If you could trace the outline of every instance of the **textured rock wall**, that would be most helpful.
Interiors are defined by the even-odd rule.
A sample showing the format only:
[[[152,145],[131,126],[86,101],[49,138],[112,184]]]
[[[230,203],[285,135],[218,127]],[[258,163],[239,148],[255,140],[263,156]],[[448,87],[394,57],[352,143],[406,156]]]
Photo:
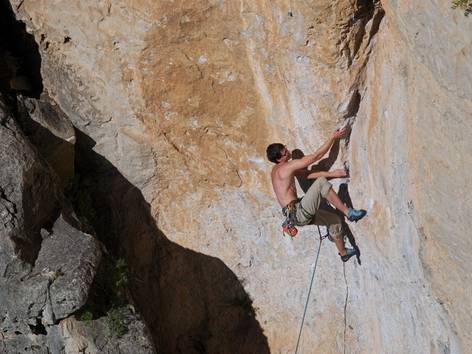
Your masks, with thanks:
[[[123,293],[119,300],[109,298],[118,294],[107,294],[108,299],[101,299],[107,306],[97,307],[95,296],[105,294],[102,267],[110,257],[109,253],[102,259],[103,245],[99,243],[92,228],[85,222],[82,213],[87,206],[83,199],[79,203],[71,191],[77,183],[74,167],[76,161],[75,148],[76,133],[72,124],[56,103],[41,91],[40,58],[34,38],[25,31],[24,24],[16,21],[9,4],[3,0],[0,4],[0,233],[0,352],[5,353],[131,353],[155,353],[145,325],[131,305],[125,306]],[[116,289],[116,269],[112,268],[106,275],[109,284]],[[73,199],[78,206],[80,221],[72,207]]]
[[[384,257],[376,273],[391,289],[388,298],[382,295],[383,308],[391,314],[390,320],[402,324],[396,335],[381,333],[383,341],[408,352],[417,345],[425,352],[467,352],[471,342],[470,331],[472,325],[470,296],[472,289],[468,281],[471,258],[467,255],[472,245],[468,236],[469,217],[472,204],[466,191],[470,181],[468,174],[471,164],[472,145],[468,136],[472,127],[470,120],[472,109],[470,100],[472,72],[471,20],[460,11],[451,11],[450,4],[430,1],[415,5],[399,2],[389,1],[384,4],[386,15],[376,48],[367,68],[368,80],[356,123],[351,146],[353,170],[357,171],[352,184],[358,199],[371,206],[371,214],[365,232],[370,240],[371,253]],[[379,328],[386,328],[386,319],[379,319]],[[409,281],[408,291],[401,290],[405,281]],[[408,339],[411,332],[417,333],[416,340]]]
[[[95,237],[80,231],[82,227],[62,193],[60,180],[46,160],[38,151],[49,142],[43,141],[43,146],[35,147],[19,127],[18,121],[25,123],[26,118],[13,109],[12,97],[7,98],[0,92],[0,161],[2,168],[0,176],[0,305],[0,352],[5,353],[73,353],[134,352],[150,353],[154,352],[143,323],[136,314],[128,310],[122,316],[127,328],[120,338],[110,331],[110,325],[106,316],[90,318],[88,324],[77,320],[74,316],[88,301],[90,290],[98,269],[102,253],[101,247]],[[45,131],[37,131],[33,140],[41,136],[48,136]],[[52,131],[60,130],[61,125],[57,124]],[[37,102],[34,104],[46,106],[47,102]],[[69,149],[64,149],[66,156]],[[72,164],[68,160],[66,166]]]
[[[295,241],[280,238],[280,216],[268,180],[269,165],[264,159],[265,144],[279,140],[308,152],[317,147],[333,128],[347,119],[354,127],[347,150],[342,146],[340,159],[351,165],[351,195],[354,205],[368,207],[370,217],[351,229],[362,252],[362,267],[350,262],[345,268],[349,290],[347,306],[343,270],[332,245],[323,244],[314,297],[310,305],[302,346],[303,352],[341,352],[347,343],[349,352],[424,353],[465,352],[470,344],[470,297],[467,216],[472,208],[467,192],[471,145],[466,138],[470,130],[471,56],[471,21],[460,12],[451,10],[449,2],[424,1],[419,4],[386,0],[381,3],[366,1],[116,1],[11,1],[18,16],[26,22],[40,45],[45,90],[78,128],[93,139],[89,148],[112,164],[117,188],[108,190],[116,210],[108,220],[118,222],[121,241],[130,262],[148,285],[135,285],[135,297],[151,308],[141,307],[161,347],[175,350],[179,341],[186,348],[218,346],[208,338],[222,325],[214,320],[212,283],[206,280],[199,286],[184,284],[177,274],[197,283],[209,268],[214,279],[236,275],[254,301],[252,306],[272,352],[289,353],[294,347],[315,250],[315,229],[305,228]],[[199,308],[194,318],[185,320],[186,309],[176,314],[165,309],[180,303]],[[125,209],[138,204],[146,216],[149,208],[156,223]],[[236,280],[230,287],[237,290],[216,297],[223,303],[240,293]],[[206,255],[220,259],[225,266],[212,266]],[[188,293],[196,293],[202,304],[189,301]],[[106,183],[108,167],[99,178]],[[228,332],[236,338],[238,333],[232,328]],[[239,338],[249,335],[246,327]]]

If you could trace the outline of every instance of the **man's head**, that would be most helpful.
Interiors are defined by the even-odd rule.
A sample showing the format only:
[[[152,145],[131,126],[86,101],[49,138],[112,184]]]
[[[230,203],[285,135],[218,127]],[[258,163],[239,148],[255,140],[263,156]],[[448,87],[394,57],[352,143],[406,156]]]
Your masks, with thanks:
[[[268,146],[266,150],[268,160],[276,164],[283,161],[287,161],[291,157],[291,153],[290,152],[283,144],[279,143],[273,143]]]

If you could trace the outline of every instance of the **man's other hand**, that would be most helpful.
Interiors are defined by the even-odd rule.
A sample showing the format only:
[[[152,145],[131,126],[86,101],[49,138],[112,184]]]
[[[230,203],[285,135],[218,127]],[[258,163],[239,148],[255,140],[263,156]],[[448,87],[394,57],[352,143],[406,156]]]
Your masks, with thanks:
[[[343,168],[339,169],[336,169],[330,172],[331,177],[340,178],[345,177],[349,176],[348,175],[347,171]]]

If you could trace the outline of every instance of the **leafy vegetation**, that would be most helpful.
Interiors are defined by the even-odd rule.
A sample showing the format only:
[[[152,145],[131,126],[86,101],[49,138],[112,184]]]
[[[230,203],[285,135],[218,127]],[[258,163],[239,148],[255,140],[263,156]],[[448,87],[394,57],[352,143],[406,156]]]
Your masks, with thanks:
[[[470,1],[468,0],[453,0],[452,3],[452,7],[455,8],[461,8],[465,9],[470,3]]]
[[[464,15],[466,16],[470,16],[468,15],[472,14],[472,0],[453,0],[452,3],[452,8],[455,9],[459,9],[457,8],[464,10]]]
[[[82,312],[79,317],[79,320],[84,322],[86,325],[90,327],[92,325],[93,315],[91,311],[87,310],[87,311]]]
[[[120,307],[118,308],[114,308],[110,310],[107,314],[107,325],[110,336],[115,337],[121,337],[126,333],[128,329],[128,325],[126,321],[126,307]]]
[[[128,267],[126,262],[124,258],[119,258],[115,264],[115,268],[114,272],[115,276],[114,282],[116,283],[114,285],[116,290],[124,294],[124,292],[128,285],[128,280],[129,276],[128,271]]]
[[[105,316],[108,329],[110,335],[116,337],[122,336],[127,330],[126,312],[127,298],[127,288],[129,281],[129,276],[128,267],[126,261],[122,258],[115,260],[108,255],[104,255],[93,283],[87,303],[78,315],[79,320],[85,322],[85,324],[90,325],[94,319]]]

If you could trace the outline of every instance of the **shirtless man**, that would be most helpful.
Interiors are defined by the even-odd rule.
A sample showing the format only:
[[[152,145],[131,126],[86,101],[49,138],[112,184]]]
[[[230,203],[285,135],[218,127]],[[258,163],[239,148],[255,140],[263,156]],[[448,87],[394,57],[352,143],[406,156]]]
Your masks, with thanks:
[[[267,156],[270,161],[276,164],[273,168],[271,173],[272,185],[278,201],[282,208],[282,212],[286,215],[288,211],[288,205],[292,203],[296,211],[296,225],[301,226],[312,223],[326,226],[338,249],[342,261],[346,262],[355,254],[355,250],[345,248],[344,235],[342,228],[341,218],[336,214],[319,208],[323,197],[345,215],[349,221],[358,221],[366,215],[366,211],[346,207],[325,177],[343,177],[347,175],[344,169],[330,171],[310,172],[307,168],[320,159],[328,152],[336,140],[346,137],[349,132],[345,129],[339,129],[332,133],[329,139],[314,153],[295,160],[291,160],[291,153],[283,144],[277,143],[272,144],[267,147]],[[298,200],[295,184],[295,175],[310,179],[317,178],[302,198]]]

